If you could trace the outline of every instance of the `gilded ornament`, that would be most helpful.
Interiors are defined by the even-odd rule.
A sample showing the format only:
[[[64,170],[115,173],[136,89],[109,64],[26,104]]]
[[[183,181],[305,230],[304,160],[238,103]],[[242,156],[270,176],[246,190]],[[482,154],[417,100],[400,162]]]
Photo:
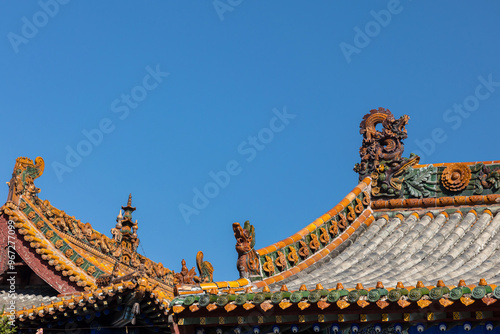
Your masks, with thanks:
[[[74,253],[73,249],[70,248],[66,250],[64,254],[65,254],[65,256],[69,258],[70,257],[74,254]]]
[[[441,298],[439,301],[439,303],[445,307],[447,307],[453,304],[455,302],[448,300],[450,299],[445,298]]]
[[[217,309],[217,305],[214,303],[210,303],[212,304],[207,305],[206,308],[209,312],[213,311],[213,310]]]
[[[292,303],[284,301],[281,301],[279,304],[279,305],[281,309],[285,309],[291,306],[292,304]]]
[[[175,305],[175,307],[174,305],[172,309],[173,311],[173,312],[177,314],[182,312],[185,308],[184,307],[179,305]]]
[[[321,231],[320,238],[321,243],[326,244],[330,241],[330,238],[328,233],[325,228],[321,227],[320,230]]]
[[[32,211],[28,214],[28,217],[31,221],[34,217],[35,219],[36,213],[33,211]]]
[[[298,303],[298,307],[302,310],[303,310],[309,307],[311,304],[307,302],[303,301],[302,301]]]
[[[275,269],[271,257],[266,255],[265,258],[265,262],[263,265],[263,270],[270,276],[272,276],[274,273]]]
[[[404,308],[410,305],[411,303],[406,300],[403,299],[399,299],[401,300],[397,300],[399,301],[397,302],[400,307]]]
[[[62,247],[64,243],[62,239],[60,239],[55,242],[55,246],[56,248],[60,248]]]
[[[248,311],[249,310],[255,307],[255,304],[254,304],[247,302],[244,305],[243,303],[243,308]]]
[[[86,272],[90,275],[93,275],[91,274],[95,273],[96,269],[95,266],[92,266],[88,267],[88,268]]]
[[[468,297],[461,297],[460,300],[465,306],[468,306],[475,302],[474,300]]]
[[[318,236],[316,234],[312,233],[311,235],[310,233],[311,241],[309,243],[309,247],[314,251],[316,251],[320,246],[320,244],[318,240]]]
[[[235,309],[238,306],[235,304],[226,304],[228,305],[224,305],[226,306],[224,307],[227,312],[229,312]]]
[[[363,190],[363,200],[362,202],[364,206],[368,206],[370,203],[370,197],[369,192],[365,190],[364,192]]]
[[[276,265],[282,270],[286,269],[286,258],[283,252],[281,251],[277,251],[277,257],[275,261]]]
[[[418,301],[417,304],[420,308],[424,308],[429,306],[429,305],[433,302],[427,299],[422,299]]]
[[[22,201],[21,202],[19,205],[20,210],[24,210],[27,206],[26,202]]]
[[[371,304],[365,300],[358,300],[357,302],[358,306],[361,306],[359,307],[363,308],[367,306]]]
[[[48,230],[45,234],[45,235],[47,239],[51,239],[54,235],[54,232],[52,230]]]
[[[342,230],[346,228],[348,224],[348,223],[347,219],[345,215],[341,213],[339,213],[339,217],[340,219],[338,227],[342,229]]]
[[[382,309],[383,309],[390,305],[390,303],[385,300],[378,300],[376,303],[379,308]]]
[[[272,308],[273,308],[273,304],[269,302],[265,302],[260,304],[260,308],[266,312]]]
[[[75,262],[77,266],[81,266],[84,262],[83,258],[82,257],[78,257],[75,261]]]
[[[318,308],[320,308],[321,310],[325,310],[324,309],[329,307],[331,304],[323,300],[320,300],[317,304]]]
[[[347,217],[348,221],[352,223],[355,219],[356,218],[356,214],[354,208],[352,206],[348,206],[347,208],[349,212],[348,211]]]
[[[303,258],[305,258],[309,256],[309,249],[306,243],[302,240],[299,241],[300,246],[299,251],[299,255]]]
[[[347,301],[343,300],[338,300],[336,304],[337,304],[337,306],[341,309],[347,308],[350,304]]]
[[[441,177],[441,181],[443,185],[447,190],[455,192],[460,191],[466,188],[470,181],[471,177],[471,172],[470,168],[466,165],[461,163],[454,163],[447,166],[443,172]]]
[[[331,227],[330,225],[329,231],[333,238],[334,237],[337,235],[338,231],[338,223],[334,220],[331,221]]]
[[[289,252],[288,257],[287,257],[289,261],[293,264],[297,263],[299,259],[297,253],[297,252],[294,246],[289,246]]]
[[[356,214],[361,214],[364,209],[364,207],[362,201],[357,197],[355,198],[357,205],[356,203],[355,210]]]
[[[496,298],[486,297],[486,296],[482,298],[483,303],[487,305],[488,306],[496,302],[497,300]]]
[[[41,220],[40,220],[36,222],[36,226],[40,229],[44,227],[45,225],[43,221]]]

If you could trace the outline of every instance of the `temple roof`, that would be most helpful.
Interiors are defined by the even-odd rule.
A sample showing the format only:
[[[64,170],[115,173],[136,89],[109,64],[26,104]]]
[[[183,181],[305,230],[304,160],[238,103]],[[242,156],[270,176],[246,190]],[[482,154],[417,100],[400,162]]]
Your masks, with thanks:
[[[195,318],[224,316],[230,321],[231,312],[240,316],[250,316],[257,305],[264,313],[273,308],[278,308],[279,322],[287,315],[296,320],[297,312],[308,312],[319,316],[308,321],[318,321],[320,312],[324,322],[329,313],[332,321],[344,321],[344,313],[358,314],[351,320],[366,321],[366,313],[381,312],[395,313],[392,317],[385,315],[374,316],[372,321],[402,321],[402,311],[420,313],[420,309],[440,310],[454,304],[453,310],[462,312],[464,307],[474,304],[474,310],[494,304],[500,296],[500,257],[498,233],[500,229],[500,161],[489,161],[461,163],[418,164],[420,158],[412,154],[407,159],[402,156],[408,115],[396,120],[390,111],[381,108],[370,111],[360,125],[363,142],[360,152],[361,162],[354,167],[361,182],[329,211],[290,237],[260,249],[252,249],[259,231],[247,222],[243,228],[239,223],[234,223],[240,280],[177,286],[178,297],[172,302],[173,310],[186,326],[199,324]],[[270,323],[278,321],[277,315],[268,319]],[[382,130],[376,130],[376,124],[382,124]],[[473,304],[480,298],[484,303]]]
[[[492,211],[483,208],[478,214],[475,209],[454,212],[449,214],[444,210],[435,214],[428,212],[421,216],[415,212],[405,216],[398,214],[392,218],[383,213],[377,213],[378,218],[368,227],[357,235],[350,236],[353,242],[342,251],[332,252],[306,270],[280,282],[269,285],[272,290],[278,289],[285,283],[290,290],[298,290],[302,284],[312,287],[319,283],[328,290],[334,288],[337,282],[342,282],[347,287],[355,287],[358,282],[367,287],[375,287],[380,280],[385,286],[395,287],[399,281],[406,286],[414,285],[418,281],[422,281],[424,285],[433,285],[439,280],[455,284],[460,280],[468,282],[477,282],[479,278],[485,278],[488,283],[497,285],[500,281],[500,250],[498,250],[500,239],[496,237],[500,227],[500,211],[493,216]]]
[[[313,314],[324,313],[323,321],[339,321],[345,317],[340,312],[350,306],[348,313],[357,314],[353,321],[367,321],[365,311],[380,313],[370,321],[399,321],[401,317],[400,307],[418,315],[419,309],[452,307],[457,312],[473,309],[482,312],[481,304],[500,312],[494,304],[500,297],[500,238],[500,161],[419,164],[419,157],[412,154],[407,159],[402,156],[408,116],[395,119],[390,111],[381,108],[370,111],[361,122],[362,146],[360,150],[361,161],[353,168],[359,175],[359,183],[331,209],[290,237],[260,249],[255,249],[257,230],[250,222],[232,225],[236,241],[238,279],[212,282],[213,268],[200,251],[197,256],[199,276],[182,261],[182,271],[175,273],[137,253],[138,225],[132,218],[132,196],[118,217],[110,238],[39,198],[33,182],[43,171],[43,159],[18,158],[11,182],[8,201],[1,209],[4,224],[0,224],[0,241],[7,246],[8,224],[13,223],[17,234],[16,251],[25,263],[29,263],[35,273],[61,294],[58,298],[50,295],[52,308],[41,305],[18,311],[17,315],[22,321],[65,309],[75,304],[120,303],[114,296],[125,293],[130,303],[140,301],[145,307],[154,301],[162,315],[174,314],[175,324],[202,325],[201,321],[220,321],[224,324],[240,322],[242,316],[251,317],[252,309],[258,305],[263,313],[279,304],[279,317],[297,313],[297,308]],[[4,256],[0,266],[7,269],[7,260]],[[269,317],[268,323],[277,322],[278,318]],[[238,314],[238,319],[230,316],[233,311]],[[382,130],[375,129],[377,124],[382,124]],[[36,295],[33,300],[42,303]],[[62,294],[69,297],[58,299]]]

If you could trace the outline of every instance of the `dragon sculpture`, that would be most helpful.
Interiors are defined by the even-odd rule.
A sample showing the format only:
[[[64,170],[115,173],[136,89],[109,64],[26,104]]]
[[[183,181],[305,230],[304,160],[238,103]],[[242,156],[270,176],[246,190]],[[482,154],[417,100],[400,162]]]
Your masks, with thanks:
[[[247,278],[251,276],[259,276],[260,274],[259,258],[257,253],[254,248],[255,244],[255,230],[253,225],[252,225],[247,221],[245,221],[243,229],[239,223],[233,223],[233,229],[236,240],[236,245],[235,247],[238,254],[237,267],[241,278]]]
[[[396,120],[393,115],[388,109],[380,108],[374,109],[364,116],[360,126],[360,132],[363,136],[363,141],[360,150],[361,162],[355,165],[354,171],[358,173],[360,181],[368,176],[372,176],[372,195],[375,197],[399,197],[401,194],[404,175],[407,169],[419,162],[419,157],[413,154],[408,158],[402,158],[404,147],[403,140],[407,138],[407,132],[405,128],[410,116],[405,115]],[[382,129],[378,130],[375,126],[382,124]]]

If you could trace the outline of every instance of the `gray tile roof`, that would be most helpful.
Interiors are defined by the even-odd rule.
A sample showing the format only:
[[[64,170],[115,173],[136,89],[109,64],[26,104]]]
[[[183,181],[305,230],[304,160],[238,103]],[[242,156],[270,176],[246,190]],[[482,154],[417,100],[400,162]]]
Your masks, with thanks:
[[[34,305],[39,307],[43,303],[47,305],[51,303],[52,301],[56,302],[61,300],[61,298],[57,297],[58,293],[57,291],[50,287],[27,286],[23,288],[16,287],[15,299],[14,297],[16,310],[22,310],[24,306],[29,309]],[[9,295],[9,290],[4,287],[6,286],[0,286],[0,307],[4,306],[7,307],[12,299]]]
[[[379,218],[367,228],[356,235],[353,241],[342,250],[333,252],[304,271],[270,286],[271,290],[275,290],[285,283],[290,290],[296,290],[304,283],[310,290],[320,283],[325,289],[334,288],[339,281],[347,288],[354,288],[357,283],[362,283],[366,288],[375,286],[379,280],[387,287],[395,287],[400,280],[406,286],[414,286],[419,279],[426,285],[435,285],[438,280],[443,280],[446,285],[456,285],[461,278],[468,284],[477,284],[480,278],[485,278],[488,284],[500,284],[500,278],[500,209],[493,217],[488,213],[484,212],[477,215],[471,211],[462,214],[457,212],[448,215],[441,213],[433,217],[429,215],[418,216],[411,214],[404,219],[396,218]]]

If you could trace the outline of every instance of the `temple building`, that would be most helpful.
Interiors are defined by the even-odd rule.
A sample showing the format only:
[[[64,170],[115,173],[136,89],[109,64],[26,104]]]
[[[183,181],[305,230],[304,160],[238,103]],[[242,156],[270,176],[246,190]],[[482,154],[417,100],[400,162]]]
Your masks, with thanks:
[[[0,226],[0,293],[0,301],[6,306],[4,315],[14,318],[19,331],[28,333],[42,327],[46,333],[77,330],[81,333],[141,333],[156,332],[209,334],[235,333],[367,333],[500,332],[500,286],[500,167],[500,161],[443,163],[420,165],[418,155],[403,156],[409,116],[396,117],[387,109],[373,109],[361,119],[360,132],[363,136],[359,161],[354,168],[359,177],[352,190],[330,210],[292,236],[260,249],[254,249],[259,232],[249,222],[232,224],[236,242],[238,280],[213,282],[213,266],[204,260],[201,251],[197,254],[198,273],[183,262],[181,271],[176,273],[137,253],[139,223],[132,219],[133,208],[131,195],[107,237],[38,197],[39,190],[33,181],[43,173],[43,159],[17,158],[6,203],[1,207]],[[16,290],[16,299],[10,292]]]

